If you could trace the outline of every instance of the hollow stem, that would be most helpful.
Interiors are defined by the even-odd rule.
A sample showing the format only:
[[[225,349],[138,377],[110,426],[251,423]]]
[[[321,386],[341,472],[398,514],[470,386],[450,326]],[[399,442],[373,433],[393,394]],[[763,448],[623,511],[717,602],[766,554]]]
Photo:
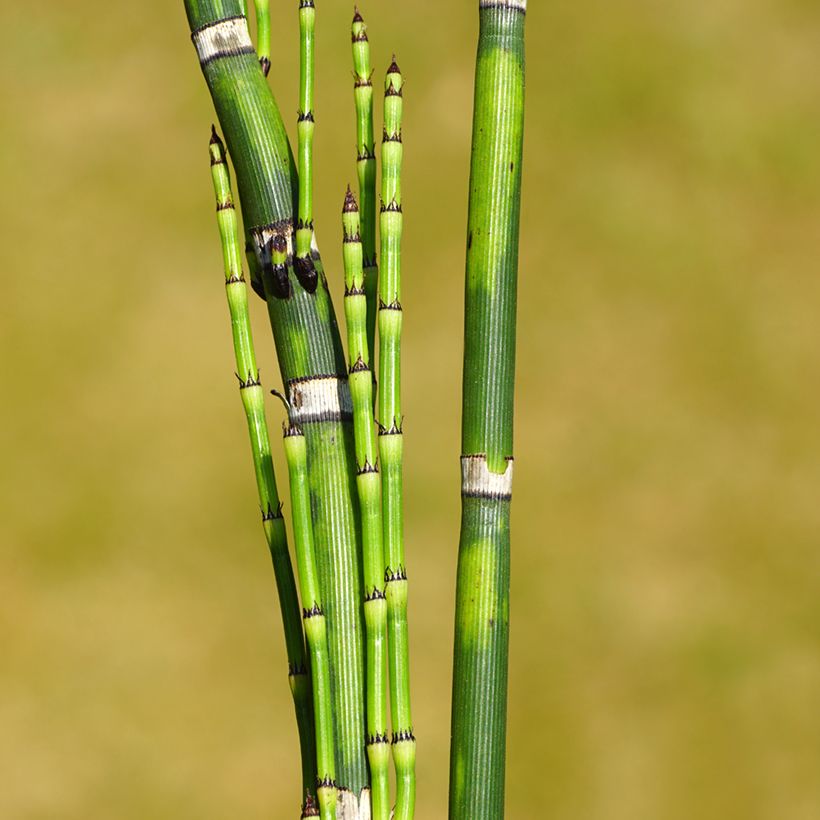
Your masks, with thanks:
[[[373,384],[366,326],[367,308],[364,287],[363,257],[358,206],[354,196],[348,187],[343,210],[345,289],[345,305],[349,358],[349,382],[353,409],[358,492],[361,513],[363,544],[364,604],[366,639],[367,734],[366,744],[371,776],[372,811],[374,820],[387,820],[390,811],[389,796],[389,764],[390,748],[387,732],[387,675],[386,658],[387,640],[386,629],[387,607],[384,586],[385,565],[383,548],[381,479],[379,471],[373,409]]]
[[[377,310],[378,272],[376,253],[376,162],[373,117],[373,95],[370,47],[365,22],[356,8],[352,25],[352,46],[354,73],[354,98],[356,114],[357,149],[357,168],[362,246],[363,251],[364,285],[367,309],[367,344],[372,356],[375,350],[375,331]]]
[[[291,425],[285,428],[284,446],[289,472],[294,539],[303,609],[304,628],[309,651],[316,732],[317,793],[321,820],[333,820],[336,816],[337,789],[335,779],[334,734],[326,619],[322,604],[316,561],[311,517],[309,483],[307,465],[307,447],[304,436],[297,426]]]
[[[226,291],[230,315],[234,350],[241,397],[246,416],[264,530],[272,558],[285,634],[290,684],[296,712],[302,759],[303,791],[311,800],[316,780],[313,712],[311,687],[307,672],[304,637],[300,620],[297,594],[271,456],[269,437],[264,407],[264,395],[257,367],[248,308],[248,293],[242,270],[242,259],[237,222],[224,146],[214,128],[209,145],[212,177],[217,205],[217,217],[223,254]]]
[[[525,0],[480,0],[480,28],[476,68],[466,267],[462,442],[462,513],[457,580],[451,736],[449,817],[453,820],[494,820],[503,816],[504,798],[509,615],[510,521],[512,470],[516,292],[524,98],[524,42]]]
[[[402,479],[403,446],[400,381],[401,334],[402,324],[400,251],[402,231],[401,184],[402,146],[401,131],[403,78],[394,59],[386,75],[385,86],[380,227],[382,268],[379,285],[379,376],[378,409],[380,426],[379,447],[383,484],[383,518],[385,558],[385,590],[388,614],[388,653],[393,756],[397,779],[396,820],[405,820],[413,816],[415,797],[415,741],[411,716],[409,682],[409,649],[407,623],[407,578],[403,542]]]

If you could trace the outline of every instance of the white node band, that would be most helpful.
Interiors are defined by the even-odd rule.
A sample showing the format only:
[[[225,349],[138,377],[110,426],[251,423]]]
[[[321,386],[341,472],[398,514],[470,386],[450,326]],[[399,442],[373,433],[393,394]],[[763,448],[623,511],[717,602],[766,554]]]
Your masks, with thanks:
[[[512,457],[506,458],[507,464],[504,473],[494,473],[489,470],[485,454],[461,456],[462,480],[462,495],[468,497],[507,500],[512,497],[513,463]]]
[[[246,17],[234,17],[217,22],[195,31],[191,36],[200,61],[203,66],[217,58],[251,53],[255,53],[250,37]]]
[[[527,0],[480,0],[479,7],[480,9],[487,8],[509,8],[526,13],[527,4]]]
[[[348,380],[333,376],[321,376],[307,379],[290,381],[288,385],[288,399],[290,407],[290,420],[292,424],[299,425],[314,422],[348,420],[352,418],[353,409]]]

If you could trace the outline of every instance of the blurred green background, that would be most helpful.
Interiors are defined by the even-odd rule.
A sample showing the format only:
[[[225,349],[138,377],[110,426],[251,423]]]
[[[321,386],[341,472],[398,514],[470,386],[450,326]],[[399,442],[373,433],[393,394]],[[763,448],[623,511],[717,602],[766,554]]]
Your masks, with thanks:
[[[507,816],[594,820],[816,820],[820,815],[820,277],[820,7],[809,0],[693,2],[560,0],[533,3],[528,18],[528,102],[521,252]],[[2,5],[0,130],[3,394],[0,415],[0,817],[15,820],[110,818],[293,818],[298,797],[295,737],[272,575],[258,519],[245,428],[236,391],[207,158],[211,105],[188,38],[181,1],[47,3]],[[379,76],[395,50],[406,75],[405,290],[406,499],[420,820],[445,817],[453,605],[457,539],[462,292],[476,3],[363,2]],[[325,2],[318,11],[317,228],[340,307],[340,208],[346,183],[355,179],[348,4]],[[272,83],[291,131],[297,106],[296,3],[273,2],[284,45],[275,51]],[[257,344],[268,386],[279,380],[263,305],[254,302]],[[278,430],[281,408],[270,403],[271,427]]]

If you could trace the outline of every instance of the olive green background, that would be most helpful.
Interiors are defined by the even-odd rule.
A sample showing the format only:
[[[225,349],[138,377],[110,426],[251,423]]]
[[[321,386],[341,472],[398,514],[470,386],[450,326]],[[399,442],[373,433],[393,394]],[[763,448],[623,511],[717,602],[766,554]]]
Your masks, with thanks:
[[[820,816],[820,277],[820,7],[809,1],[535,0],[528,18],[528,101],[521,244],[507,816],[516,820],[814,820]],[[295,818],[298,799],[294,728],[272,575],[258,518],[246,435],[234,377],[207,158],[211,105],[188,38],[181,0],[77,3],[2,4],[0,66],[0,272],[0,366],[0,817],[7,820]],[[476,2],[363,2],[379,76],[395,50],[406,76],[404,302],[405,306],[406,516],[420,820],[445,817],[454,582],[459,513],[458,476],[463,263]],[[355,179],[348,5],[324,0],[318,9],[317,227],[339,307],[341,272],[339,212],[346,183]],[[291,127],[296,111],[296,3],[272,2],[283,45],[275,49],[272,84]],[[278,374],[262,303],[252,304],[265,384],[278,387]],[[283,414],[273,400],[267,409],[274,434]]]

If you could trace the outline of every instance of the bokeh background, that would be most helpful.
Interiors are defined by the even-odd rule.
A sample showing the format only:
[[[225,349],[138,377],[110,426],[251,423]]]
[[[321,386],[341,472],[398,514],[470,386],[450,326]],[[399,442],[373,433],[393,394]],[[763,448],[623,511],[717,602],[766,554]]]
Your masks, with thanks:
[[[816,820],[820,815],[820,269],[820,7],[810,0],[557,1],[531,4],[528,21],[528,100],[521,252],[507,816],[516,820]],[[207,158],[211,105],[188,38],[181,1],[46,3],[0,8],[0,167],[2,399],[0,407],[0,817],[10,820],[293,818],[298,797],[295,737],[272,574],[258,521],[245,429],[236,393]],[[457,536],[463,258],[477,3],[363,2],[379,75],[395,50],[406,75],[405,290],[406,499],[420,820],[445,817],[453,607]],[[319,9],[316,163],[318,232],[340,306],[339,212],[346,183],[355,179],[348,4],[325,2]],[[296,5],[273,0],[282,45],[275,50],[272,83],[291,130],[297,105]],[[254,302],[257,345],[268,385],[279,379],[262,304]],[[268,412],[275,431],[282,411],[272,402]]]

